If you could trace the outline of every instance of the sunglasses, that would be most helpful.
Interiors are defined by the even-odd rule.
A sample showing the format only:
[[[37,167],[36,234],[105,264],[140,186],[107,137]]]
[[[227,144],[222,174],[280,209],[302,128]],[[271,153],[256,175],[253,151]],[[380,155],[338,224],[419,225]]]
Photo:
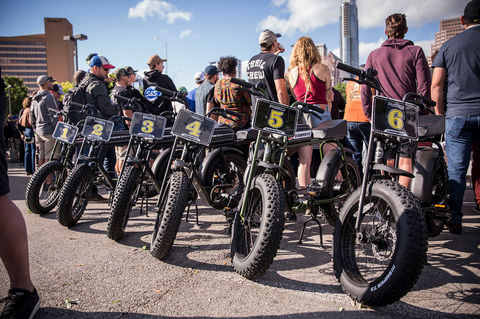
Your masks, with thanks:
[[[107,72],[109,72],[109,69],[107,69],[103,67],[101,68]]]

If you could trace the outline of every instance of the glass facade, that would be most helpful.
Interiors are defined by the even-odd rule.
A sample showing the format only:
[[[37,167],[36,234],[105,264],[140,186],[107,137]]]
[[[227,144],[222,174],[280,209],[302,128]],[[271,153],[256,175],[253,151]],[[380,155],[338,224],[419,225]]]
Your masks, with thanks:
[[[357,11],[356,0],[344,0],[341,6],[340,15],[340,57],[343,63],[358,68],[359,62],[359,51],[358,28],[358,15]]]

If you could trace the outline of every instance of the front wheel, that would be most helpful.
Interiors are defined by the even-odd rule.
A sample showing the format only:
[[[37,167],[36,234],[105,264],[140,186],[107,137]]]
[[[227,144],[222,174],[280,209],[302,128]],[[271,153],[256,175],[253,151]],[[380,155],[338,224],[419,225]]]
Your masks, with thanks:
[[[57,204],[60,192],[65,180],[67,173],[66,169],[61,162],[54,161],[49,161],[43,165],[38,169],[30,180],[26,190],[25,199],[28,209],[35,214],[45,214],[50,212]],[[51,182],[48,183],[49,178]]]
[[[111,207],[111,213],[109,217],[107,228],[107,236],[111,239],[118,241],[123,237],[127,222],[132,208],[136,201],[135,194],[139,181],[139,177],[141,173],[139,169],[133,166],[128,166],[117,182]]]
[[[150,249],[151,255],[161,260],[165,258],[169,253],[175,240],[180,224],[183,213],[186,207],[189,193],[188,184],[189,180],[185,172],[181,171],[176,171],[171,174],[169,182],[165,191],[165,195],[159,194],[165,198],[161,201],[157,218],[157,222],[152,237],[152,243]]]
[[[273,261],[281,242],[285,221],[285,193],[280,183],[272,176],[268,174],[261,174],[253,179],[250,191],[250,195],[242,205],[246,205],[246,211],[243,220],[238,212],[234,219],[231,250],[232,256],[232,262],[235,269],[240,275],[248,279],[252,279],[264,273],[269,267]]]
[[[363,213],[358,231],[355,228],[359,207],[361,189],[357,189],[348,199],[341,212],[335,228],[333,243],[333,257],[335,274],[345,292],[353,299],[362,304],[375,307],[387,305],[397,301],[410,291],[421,273],[427,248],[427,230],[423,213],[414,195],[407,189],[395,182],[384,180],[378,180],[368,183],[363,208]]]
[[[87,206],[93,183],[93,179],[94,169],[86,164],[81,164],[73,169],[68,176],[61,190],[57,210],[57,219],[61,225],[68,227],[75,225],[83,214]]]

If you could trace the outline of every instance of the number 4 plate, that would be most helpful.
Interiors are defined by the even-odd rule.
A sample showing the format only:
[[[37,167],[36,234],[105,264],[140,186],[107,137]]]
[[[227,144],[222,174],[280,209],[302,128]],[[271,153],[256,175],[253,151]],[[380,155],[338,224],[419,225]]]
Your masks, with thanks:
[[[75,141],[75,138],[78,132],[78,127],[64,123],[65,122],[58,122],[54,131],[53,136],[55,138],[62,142],[66,143],[71,144]]]
[[[144,137],[161,140],[163,138],[166,122],[166,117],[152,115],[139,112],[135,112],[132,117],[130,128],[130,134],[137,136]]]
[[[184,109],[181,109],[177,115],[176,120],[172,129],[172,134],[185,139],[201,144],[208,146],[210,144],[215,127],[216,123],[214,120]]]
[[[114,124],[112,121],[104,120],[99,118],[91,117],[90,116],[86,118],[82,134],[90,139],[102,141],[106,142],[109,141],[113,130]]]
[[[259,130],[291,137],[295,135],[298,115],[298,110],[292,107],[263,99],[259,99],[257,102],[254,114],[253,127],[254,128]]]

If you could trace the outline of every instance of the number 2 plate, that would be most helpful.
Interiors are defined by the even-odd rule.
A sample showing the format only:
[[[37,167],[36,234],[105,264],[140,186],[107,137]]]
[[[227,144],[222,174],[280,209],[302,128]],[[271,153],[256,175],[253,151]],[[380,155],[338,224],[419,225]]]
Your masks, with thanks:
[[[405,138],[416,140],[418,139],[418,109],[416,105],[412,103],[376,96],[374,99],[374,110],[372,118],[373,130],[380,133],[398,136]]]
[[[64,123],[65,122],[58,122],[54,131],[53,136],[55,138],[62,142],[66,143],[71,144],[75,141],[75,138],[78,132],[78,127]]]
[[[98,118],[90,116],[86,118],[82,134],[90,139],[102,141],[106,142],[109,141],[113,130],[114,124],[112,121],[105,120]]]
[[[132,117],[130,128],[130,134],[132,135],[160,140],[163,139],[166,122],[166,117],[152,115],[139,112],[135,112]]]
[[[254,113],[253,128],[263,131],[291,137],[295,135],[298,115],[298,110],[292,107],[263,99],[258,99]]]
[[[172,134],[185,139],[201,144],[208,146],[210,144],[215,127],[216,123],[214,120],[184,109],[181,109],[178,114],[171,132]]]

